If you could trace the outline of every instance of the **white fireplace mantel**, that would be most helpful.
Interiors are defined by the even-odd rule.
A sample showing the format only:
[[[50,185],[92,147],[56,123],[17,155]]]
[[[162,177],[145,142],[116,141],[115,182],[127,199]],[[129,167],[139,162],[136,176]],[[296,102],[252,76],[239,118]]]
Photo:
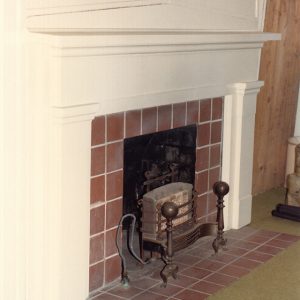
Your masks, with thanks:
[[[38,256],[34,247],[31,253],[32,260],[35,265],[35,272],[43,272],[46,260],[47,278],[47,286],[40,277],[32,276],[36,284],[44,295],[44,300],[63,299],[82,300],[88,296],[89,239],[89,204],[90,144],[91,122],[94,116],[179,102],[212,97],[225,96],[225,110],[222,178],[230,183],[231,192],[226,200],[225,220],[227,229],[242,227],[251,221],[251,196],[254,129],[256,97],[263,82],[257,82],[260,52],[264,41],[280,39],[278,34],[255,32],[177,32],[171,32],[144,34],[140,32],[105,34],[100,31],[89,34],[81,32],[32,33],[32,39],[40,45],[31,54],[39,61],[32,70],[33,77],[38,77],[41,83],[48,83],[33,87],[38,93],[34,96],[44,101],[35,101],[45,116],[35,124],[35,129],[42,142],[36,148],[37,157],[43,166],[35,176],[45,188],[42,199],[32,200],[37,209],[31,212],[33,231],[38,230],[32,237],[34,246],[43,240],[47,245],[42,256]],[[45,218],[33,217],[41,214],[41,209]]]

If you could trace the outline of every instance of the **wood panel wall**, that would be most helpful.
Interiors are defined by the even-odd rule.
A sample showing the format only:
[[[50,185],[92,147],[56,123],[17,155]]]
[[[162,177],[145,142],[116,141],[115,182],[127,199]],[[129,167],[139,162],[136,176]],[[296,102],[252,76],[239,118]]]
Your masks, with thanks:
[[[287,146],[287,140],[294,132],[300,74],[300,0],[268,0],[267,5],[264,31],[269,32],[277,32],[282,34],[282,40],[279,42],[267,42],[262,51],[259,79],[266,82],[258,97],[256,119],[253,174],[253,193],[254,195],[279,186],[283,186],[285,178],[285,173]]]

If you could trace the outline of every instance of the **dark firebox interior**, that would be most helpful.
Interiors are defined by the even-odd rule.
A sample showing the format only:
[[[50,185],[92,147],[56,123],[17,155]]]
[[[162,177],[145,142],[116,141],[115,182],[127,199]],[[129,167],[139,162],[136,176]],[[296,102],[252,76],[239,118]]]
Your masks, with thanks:
[[[169,172],[173,167],[179,171],[176,177],[173,181],[177,181],[190,183],[194,185],[195,175],[196,145],[197,128],[195,124],[187,126],[131,138],[124,139],[124,181],[123,204],[123,214],[132,213],[138,216],[138,200],[147,192],[144,184],[149,178],[162,177]],[[151,189],[164,185],[171,182],[171,178],[168,177],[161,181],[156,181],[151,184]]]

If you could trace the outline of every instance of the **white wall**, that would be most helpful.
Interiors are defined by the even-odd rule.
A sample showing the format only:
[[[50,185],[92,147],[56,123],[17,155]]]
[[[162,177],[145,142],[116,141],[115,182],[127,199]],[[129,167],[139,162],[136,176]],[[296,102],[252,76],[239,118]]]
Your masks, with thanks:
[[[26,295],[26,242],[25,238],[26,234],[26,197],[27,189],[25,181],[26,152],[24,151],[26,142],[26,116],[24,112],[26,109],[26,103],[24,95],[24,58],[25,54],[24,49],[23,5],[22,1],[14,0],[16,1],[1,1],[0,4],[0,69],[1,67],[0,80],[0,154],[1,177],[0,180],[0,257],[0,299],[25,299]]]

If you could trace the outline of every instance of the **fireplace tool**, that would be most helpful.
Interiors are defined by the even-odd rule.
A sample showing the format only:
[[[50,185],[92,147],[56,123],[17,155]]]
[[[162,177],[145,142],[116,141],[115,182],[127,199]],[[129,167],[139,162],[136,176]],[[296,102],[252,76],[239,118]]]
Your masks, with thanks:
[[[135,252],[133,246],[134,231],[136,226],[136,216],[133,214],[128,213],[130,214],[123,215],[123,216],[120,221],[117,229],[116,238],[116,244],[119,255],[121,259],[122,267],[121,278],[121,282],[125,288],[129,286],[129,279],[127,269],[126,259],[124,255],[122,250],[122,246],[120,243],[122,239],[121,232],[122,232],[123,222],[126,218],[131,218],[132,222],[131,220],[130,226],[128,232],[128,248],[129,252],[137,261],[143,265],[144,265],[150,262],[148,261],[143,261]]]

